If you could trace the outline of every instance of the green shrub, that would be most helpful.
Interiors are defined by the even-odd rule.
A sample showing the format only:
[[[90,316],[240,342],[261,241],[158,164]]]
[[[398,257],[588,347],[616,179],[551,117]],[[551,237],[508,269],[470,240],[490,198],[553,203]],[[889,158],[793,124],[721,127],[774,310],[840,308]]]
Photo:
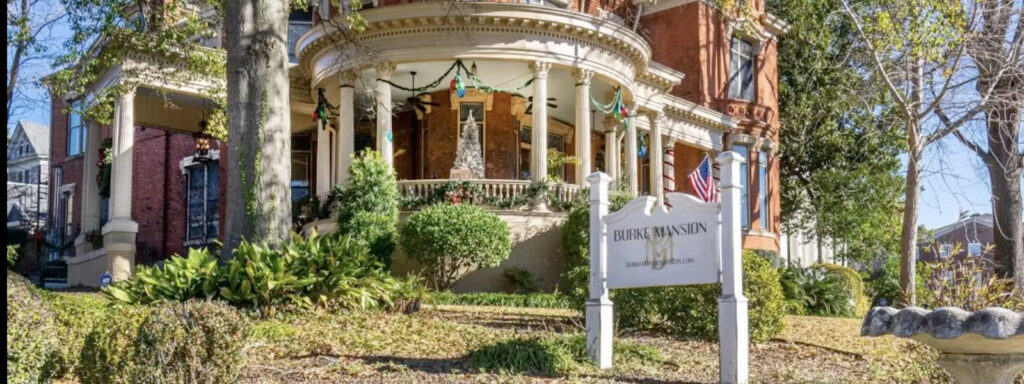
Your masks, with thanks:
[[[412,214],[402,228],[401,245],[406,254],[423,265],[426,271],[426,277],[436,289],[448,289],[470,268],[495,267],[509,256],[512,244],[508,225],[493,213],[471,205],[456,205],[443,204],[432,206]]]
[[[986,270],[985,265],[992,262],[981,256],[969,256],[959,259],[947,259],[931,264],[932,273],[925,278],[925,289],[932,294],[926,300],[920,302],[933,308],[948,307],[955,307],[970,311],[976,311],[989,307],[1001,307],[1016,311],[1024,311],[1024,292],[1019,288],[1015,288],[1013,280],[1009,278],[1002,278]]]
[[[236,310],[226,305],[207,301],[187,301],[183,303],[165,303],[157,307],[141,324],[133,344],[135,363],[131,377],[133,382],[146,383],[168,382],[215,383],[235,383],[243,361],[245,321]]]
[[[899,257],[891,257],[886,260],[881,269],[877,270],[868,278],[864,279],[866,289],[866,293],[870,296],[872,305],[877,305],[884,299],[889,306],[897,306],[900,301],[900,262]],[[925,280],[932,275],[931,268],[927,263],[918,262],[915,271],[915,290],[918,303],[927,303],[931,301],[931,294],[925,286]]]
[[[783,271],[780,281],[782,285],[785,299],[789,308],[800,312],[790,312],[794,314],[806,314],[820,316],[850,316],[854,314],[853,298],[852,293],[843,282],[842,277],[829,273],[826,269],[819,267],[800,268],[796,267],[790,267]]]
[[[382,263],[373,257],[363,243],[349,236],[319,236],[313,233],[307,240],[293,234],[293,240],[285,245],[282,251],[289,270],[303,281],[311,281],[308,285],[303,286],[299,294],[310,299],[311,303],[323,307],[360,308],[374,308],[380,305],[390,305],[392,292],[397,291],[399,283],[385,269]]]
[[[17,251],[18,247],[17,245],[7,245],[7,262],[8,268],[15,267],[18,257]]]
[[[233,258],[220,267],[216,259],[206,250],[190,250],[188,258],[172,257],[161,267],[140,267],[132,278],[109,286],[104,292],[109,298],[126,303],[149,303],[161,301],[181,302],[191,299],[223,299],[237,306],[255,309],[265,315],[272,315],[281,307],[367,308],[392,307],[395,299],[418,301],[423,294],[417,297],[412,285],[394,278],[377,259],[370,255],[365,244],[349,236],[319,236],[313,233],[308,240],[294,234],[290,241],[276,247],[243,242],[233,251]]]
[[[57,328],[54,319],[54,313],[46,306],[29,281],[18,274],[8,271],[7,276],[7,383],[47,383],[58,377],[63,369],[59,341],[56,337]]]
[[[555,376],[565,375],[580,371],[584,364],[588,364],[585,334],[569,335],[544,338],[535,337],[511,339],[471,351],[468,358],[474,367],[485,372]],[[657,350],[646,346],[625,342],[613,342],[613,355],[618,366],[631,365],[658,365],[666,360]]]
[[[518,293],[527,293],[538,292],[540,289],[538,278],[530,272],[522,268],[514,267],[505,270],[502,275],[513,289]]]
[[[163,302],[150,306],[123,305],[112,311],[87,337],[81,355],[79,378],[83,384],[102,383],[178,382],[225,383],[235,382],[243,361],[245,321],[235,310],[225,305],[206,301],[188,301],[183,303]]]
[[[400,197],[395,170],[375,151],[362,151],[355,157],[349,169],[349,178],[347,187],[342,190],[338,199],[338,230],[340,235],[351,234],[368,246],[372,255],[387,264],[394,249],[397,230]]]
[[[870,303],[869,299],[865,293],[863,281],[859,273],[853,269],[839,265],[827,263],[816,264],[816,267],[823,268],[828,274],[837,278],[843,287],[847,290],[852,301],[850,315],[857,316],[864,316],[870,308]]]
[[[60,350],[62,359],[60,377],[70,377],[80,371],[79,357],[87,337],[94,328],[102,324],[108,313],[108,308],[111,302],[102,295],[90,293],[63,293],[43,290],[40,294],[44,302],[52,309],[57,328],[57,336],[60,341]]]
[[[135,355],[134,343],[142,323],[154,310],[154,306],[116,304],[87,335],[80,353],[78,367],[76,374],[81,384],[122,384],[133,383],[131,375],[140,366],[151,362],[140,362]]]
[[[301,294],[305,287],[314,283],[316,278],[297,275],[282,252],[269,246],[243,242],[234,250],[232,259],[228,262],[223,273],[223,283],[220,289],[220,296],[235,305],[258,309],[265,314],[272,315],[277,308],[285,304],[290,304],[307,307],[312,304],[310,298]]]
[[[671,333],[682,337],[708,339],[717,339],[717,299],[722,292],[719,284],[664,287],[614,290],[611,295],[616,307],[615,313],[621,327]],[[749,300],[749,323],[752,342],[758,343],[766,341],[783,331],[782,319],[785,314],[785,304],[777,270],[772,267],[770,262],[750,251],[743,251],[743,282],[744,294]],[[574,206],[562,229],[563,243],[566,250],[566,271],[563,276],[568,286],[567,295],[574,308],[583,310],[588,294],[589,262],[589,207],[580,199]],[[617,211],[630,200],[629,194],[613,193],[610,200],[610,211]]]
[[[516,294],[479,292],[458,294],[448,291],[431,293],[427,301],[432,304],[449,305],[492,306],[533,308],[553,308],[564,309],[573,308],[566,296],[560,294],[544,293]]]
[[[186,259],[176,254],[165,261],[162,267],[156,265],[150,266],[139,265],[130,279],[117,282],[102,289],[104,293],[118,300],[128,303],[146,304],[161,300],[182,301],[190,299],[205,299],[213,297],[217,292],[219,280],[218,259],[205,248],[189,248]]]

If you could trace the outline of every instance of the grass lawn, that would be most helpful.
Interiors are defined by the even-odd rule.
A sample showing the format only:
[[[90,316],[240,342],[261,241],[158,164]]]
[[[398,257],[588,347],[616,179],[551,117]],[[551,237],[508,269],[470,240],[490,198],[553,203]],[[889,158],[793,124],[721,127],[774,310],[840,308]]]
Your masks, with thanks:
[[[599,371],[586,364],[574,364],[562,370],[568,374],[554,377],[518,371],[482,371],[471,362],[470,353],[474,350],[517,340],[583,333],[583,325],[578,315],[569,310],[427,305],[420,312],[412,315],[374,313],[289,315],[279,319],[258,321],[254,326],[249,361],[239,381],[246,383],[341,382],[554,382],[710,383],[717,380],[717,344],[640,335],[622,335],[615,340],[636,346],[652,347],[661,355],[653,358],[617,358],[614,370]],[[914,342],[891,337],[863,338],[859,337],[860,319],[794,317],[786,318],[786,330],[778,339],[751,348],[751,379],[758,383],[949,383],[949,377],[932,362],[937,353]]]

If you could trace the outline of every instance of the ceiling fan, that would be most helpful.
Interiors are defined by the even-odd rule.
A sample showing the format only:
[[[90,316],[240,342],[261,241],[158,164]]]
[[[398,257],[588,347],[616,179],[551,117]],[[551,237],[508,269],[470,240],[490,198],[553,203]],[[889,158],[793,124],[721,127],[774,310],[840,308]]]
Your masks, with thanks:
[[[425,93],[416,94],[414,90],[412,95],[406,99],[406,103],[415,110],[418,119],[422,119],[423,115],[427,112],[427,106],[439,106],[439,104],[435,103],[430,100],[431,96]],[[415,89],[415,81],[416,71],[411,71],[410,73],[412,77],[412,88]]]
[[[529,114],[532,112],[533,101],[534,97],[532,96],[528,97],[524,97],[524,96],[520,94],[515,95],[526,100],[527,101],[527,105],[524,113]],[[551,108],[557,108],[557,104],[554,103],[557,101],[555,97],[548,97],[546,105]]]

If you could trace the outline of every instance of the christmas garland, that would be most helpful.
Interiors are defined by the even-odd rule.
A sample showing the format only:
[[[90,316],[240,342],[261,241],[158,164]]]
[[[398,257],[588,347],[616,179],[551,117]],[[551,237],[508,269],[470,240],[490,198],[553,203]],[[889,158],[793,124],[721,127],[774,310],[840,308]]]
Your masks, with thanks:
[[[620,122],[626,122],[626,119],[631,118],[630,112],[623,101],[622,91],[621,87],[616,87],[615,90],[612,101],[607,104],[601,103],[595,99],[591,93],[590,97],[592,106],[599,111],[607,115],[612,115]]]
[[[338,108],[328,102],[324,94],[324,88],[318,88],[318,98],[317,105],[312,116],[314,121],[319,121],[321,129],[326,129],[329,125],[330,111]]]
[[[473,87],[482,92],[487,93],[503,92],[506,93],[514,93],[529,86],[536,80],[532,77],[524,83],[516,87],[506,88],[495,87],[487,84],[478,76],[465,66],[461,60],[456,60],[442,75],[425,86],[412,88],[400,85],[389,80],[379,78],[376,80],[390,85],[395,88],[415,94],[421,93],[437,87],[455,70],[455,74],[450,82],[449,89],[457,94],[459,98],[464,97],[466,92],[465,84],[462,79],[463,73],[471,83]]]

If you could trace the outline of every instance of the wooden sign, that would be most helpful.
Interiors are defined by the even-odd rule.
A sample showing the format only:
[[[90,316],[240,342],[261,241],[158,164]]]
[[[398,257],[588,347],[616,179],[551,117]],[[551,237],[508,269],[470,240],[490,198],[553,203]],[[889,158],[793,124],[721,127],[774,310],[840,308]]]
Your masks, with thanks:
[[[590,258],[589,295],[585,310],[587,352],[592,362],[602,369],[612,366],[613,306],[608,289],[710,283],[721,282],[722,293],[718,300],[718,314],[720,369],[720,383],[736,384],[749,382],[748,300],[742,294],[742,249],[740,219],[741,208],[739,167],[744,158],[729,151],[717,157],[721,172],[721,203],[705,203],[689,195],[670,193],[665,196],[674,208],[670,211],[656,197],[638,197],[616,213],[608,214],[610,176],[597,171],[586,179],[590,184]]]
[[[625,288],[714,283],[719,282],[719,217],[719,205],[715,203],[705,203],[690,195],[679,193],[670,193],[665,195],[674,208],[670,212],[653,197],[647,196],[635,199],[617,212],[605,216],[604,221],[607,226],[608,270],[607,283],[609,288]]]

